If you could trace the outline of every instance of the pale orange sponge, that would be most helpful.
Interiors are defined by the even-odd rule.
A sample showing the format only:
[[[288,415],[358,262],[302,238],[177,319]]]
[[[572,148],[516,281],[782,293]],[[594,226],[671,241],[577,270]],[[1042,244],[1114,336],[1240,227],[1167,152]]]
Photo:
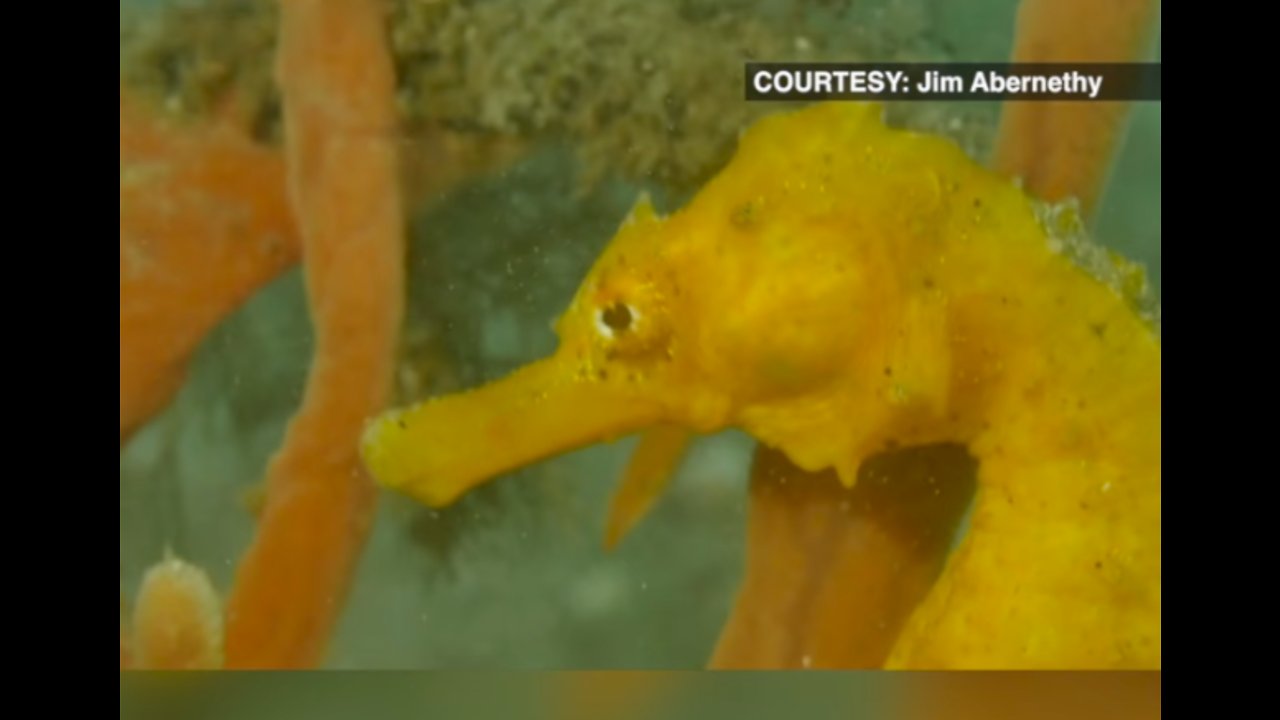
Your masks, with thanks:
[[[142,582],[134,612],[133,665],[140,669],[188,670],[221,668],[223,661],[223,627],[220,601],[208,577],[203,570],[180,559],[171,556],[149,569]],[[122,666],[125,660],[122,632]]]

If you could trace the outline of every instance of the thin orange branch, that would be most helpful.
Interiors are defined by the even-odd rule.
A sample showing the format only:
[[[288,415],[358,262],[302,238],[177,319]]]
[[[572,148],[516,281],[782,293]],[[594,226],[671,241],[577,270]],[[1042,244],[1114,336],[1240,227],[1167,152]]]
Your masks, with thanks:
[[[1074,196],[1087,216],[1096,210],[1128,113],[1128,102],[1013,102],[1005,104],[993,162],[995,168],[1009,175],[1021,177],[1027,190],[1044,199],[1056,202]],[[1159,3],[1154,0],[1023,0],[1019,9],[1016,40],[1013,55],[1013,62],[1131,62],[1141,59],[1146,53]]]
[[[953,531],[975,486],[972,468],[957,447],[938,446],[871,460],[854,490],[846,490],[831,471],[810,474],[794,466],[781,452],[759,446],[752,471],[746,574],[731,616],[723,631],[710,667],[722,669],[877,668],[883,664],[910,611],[919,603],[940,571]]]
[[[267,499],[257,538],[241,563],[228,604],[227,666],[235,668],[306,667],[319,663],[342,604],[372,516],[374,490],[359,464],[357,444],[365,419],[383,408],[391,387],[395,346],[402,314],[404,233],[396,153],[393,68],[386,41],[382,5],[375,0],[283,0],[277,72],[283,93],[289,197],[303,235],[307,288],[316,334],[316,350],[302,406],[289,427],[284,445],[269,467]]]
[[[120,443],[151,416],[164,407],[182,382],[190,355],[209,330],[257,289],[297,261],[300,247],[284,194],[284,164],[279,152],[253,142],[239,126],[222,118],[188,127],[144,108],[121,89],[120,104]]]

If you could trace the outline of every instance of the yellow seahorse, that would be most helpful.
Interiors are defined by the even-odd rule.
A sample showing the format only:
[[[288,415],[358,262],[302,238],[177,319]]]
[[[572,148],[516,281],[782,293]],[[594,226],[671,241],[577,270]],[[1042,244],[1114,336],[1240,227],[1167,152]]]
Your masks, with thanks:
[[[554,454],[642,429],[674,425],[705,433],[736,425],[810,472],[832,467],[851,486],[864,459],[889,448],[941,442],[964,443],[979,463],[979,485],[968,531],[895,643],[886,667],[1160,667],[1160,345],[1157,328],[1135,308],[1122,263],[1098,263],[1088,272],[1072,254],[1073,214],[1038,203],[1006,179],[979,166],[949,140],[885,127],[876,104],[830,103],[765,118],[743,135],[733,161],[681,211],[661,219],[643,196],[586,278],[557,327],[558,352],[487,386],[387,414],[369,425],[362,450],[369,470],[382,483],[438,507],[497,474]]]

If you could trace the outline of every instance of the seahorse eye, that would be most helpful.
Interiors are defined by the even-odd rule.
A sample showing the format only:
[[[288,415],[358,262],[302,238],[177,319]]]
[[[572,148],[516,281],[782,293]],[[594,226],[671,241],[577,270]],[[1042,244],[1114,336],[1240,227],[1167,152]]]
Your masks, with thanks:
[[[623,301],[617,301],[598,311],[598,327],[605,336],[612,337],[623,334],[631,328],[635,318],[635,311]]]

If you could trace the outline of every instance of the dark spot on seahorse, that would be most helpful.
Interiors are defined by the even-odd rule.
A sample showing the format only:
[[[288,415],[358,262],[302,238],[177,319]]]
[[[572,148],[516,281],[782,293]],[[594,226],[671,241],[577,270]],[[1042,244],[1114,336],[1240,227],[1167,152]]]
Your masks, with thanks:
[[[1103,322],[1090,324],[1090,328],[1096,337],[1102,338],[1107,330],[1107,324]]]
[[[745,228],[750,226],[756,218],[756,209],[753,202],[748,201],[734,209],[730,218],[731,224],[739,228]]]

